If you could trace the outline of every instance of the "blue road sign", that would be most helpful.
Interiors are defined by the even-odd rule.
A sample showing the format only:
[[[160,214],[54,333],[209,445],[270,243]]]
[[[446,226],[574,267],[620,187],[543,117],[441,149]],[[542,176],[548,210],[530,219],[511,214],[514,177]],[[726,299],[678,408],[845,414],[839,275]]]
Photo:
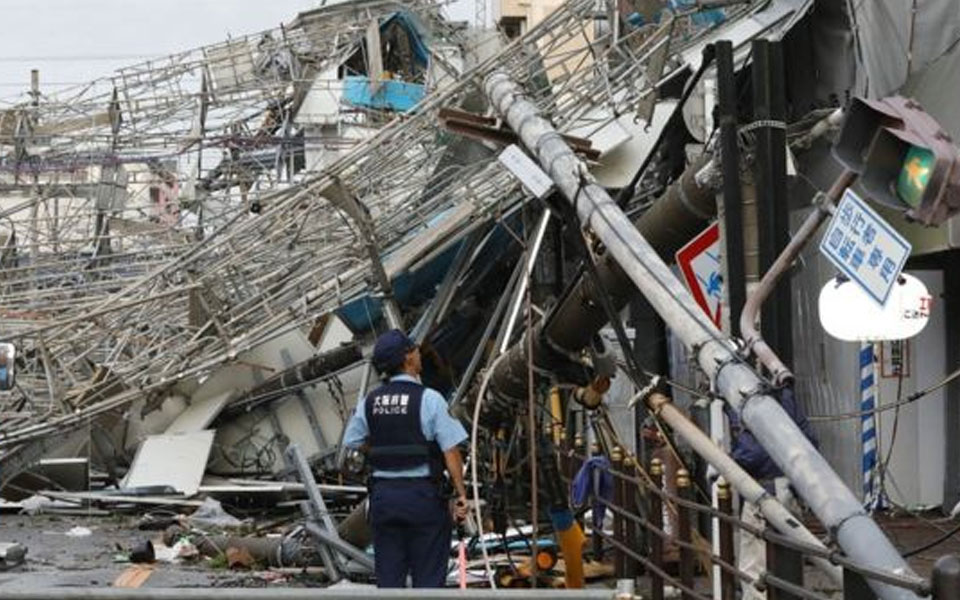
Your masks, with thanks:
[[[911,245],[869,206],[852,191],[847,189],[833,216],[821,241],[819,249],[840,271],[857,284],[875,301],[882,306],[886,303],[889,294],[911,252]]]

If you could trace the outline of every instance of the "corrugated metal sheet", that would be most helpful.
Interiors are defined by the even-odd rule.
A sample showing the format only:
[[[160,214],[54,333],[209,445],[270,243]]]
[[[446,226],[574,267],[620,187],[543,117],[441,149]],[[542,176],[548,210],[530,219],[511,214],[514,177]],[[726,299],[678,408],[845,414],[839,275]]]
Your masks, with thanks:
[[[903,94],[914,98],[921,103],[926,111],[930,113],[955,140],[960,140],[960,113],[957,109],[957,97],[960,90],[960,44],[957,44],[948,52],[929,65],[925,70],[910,77],[903,89]]]
[[[901,88],[911,74],[918,72],[950,49],[960,38],[960,3],[954,0],[848,0],[858,47],[859,62],[857,90],[861,93],[875,98],[888,95]]]

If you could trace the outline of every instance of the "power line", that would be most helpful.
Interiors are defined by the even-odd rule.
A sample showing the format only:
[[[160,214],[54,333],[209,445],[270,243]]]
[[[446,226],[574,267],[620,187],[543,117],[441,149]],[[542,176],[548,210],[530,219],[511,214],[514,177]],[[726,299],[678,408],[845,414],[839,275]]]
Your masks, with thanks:
[[[836,414],[834,415],[821,415],[809,416],[807,420],[820,422],[827,421],[833,421],[857,418],[895,409],[914,402],[945,386],[960,376],[960,368],[947,376],[943,379],[929,387],[909,395],[905,399],[867,411],[860,411]]]
[[[960,531],[960,524],[957,525],[942,534],[942,535],[935,539],[918,547],[902,552],[905,558],[910,557],[930,549],[948,540]]]

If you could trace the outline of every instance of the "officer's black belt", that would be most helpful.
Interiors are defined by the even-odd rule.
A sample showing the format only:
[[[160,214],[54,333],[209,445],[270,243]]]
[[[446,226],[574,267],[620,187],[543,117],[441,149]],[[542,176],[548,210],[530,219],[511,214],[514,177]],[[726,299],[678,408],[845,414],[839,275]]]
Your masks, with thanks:
[[[377,482],[395,482],[399,483],[420,482],[435,482],[436,478],[429,476],[414,476],[392,477],[372,476],[370,481]]]
[[[428,446],[424,444],[411,444],[409,445],[378,446],[371,448],[369,454],[372,456],[421,456],[426,457],[430,455],[430,450]]]

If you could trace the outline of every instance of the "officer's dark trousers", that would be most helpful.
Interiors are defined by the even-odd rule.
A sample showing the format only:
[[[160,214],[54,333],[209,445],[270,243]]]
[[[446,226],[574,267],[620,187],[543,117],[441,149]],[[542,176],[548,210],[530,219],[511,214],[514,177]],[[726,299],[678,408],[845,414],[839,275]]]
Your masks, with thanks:
[[[400,480],[374,479],[371,485],[370,514],[375,554],[375,571],[378,587],[385,588],[405,587],[407,574],[411,575],[413,587],[427,588],[445,587],[451,539],[452,525],[447,500],[442,497],[437,483],[424,479],[404,479]]]

